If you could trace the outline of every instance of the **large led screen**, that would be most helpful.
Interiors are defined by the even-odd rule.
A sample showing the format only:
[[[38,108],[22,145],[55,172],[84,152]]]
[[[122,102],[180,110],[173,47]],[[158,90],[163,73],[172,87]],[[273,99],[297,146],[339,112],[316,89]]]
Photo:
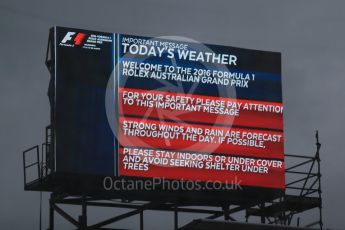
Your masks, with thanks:
[[[56,172],[122,177],[149,178],[162,178],[174,180],[188,180],[206,182],[215,181],[225,184],[239,182],[243,186],[283,189],[285,184],[284,165],[283,110],[281,80],[281,53],[205,44],[191,39],[170,36],[162,37],[147,37],[55,27],[54,32],[55,44],[54,113]]]

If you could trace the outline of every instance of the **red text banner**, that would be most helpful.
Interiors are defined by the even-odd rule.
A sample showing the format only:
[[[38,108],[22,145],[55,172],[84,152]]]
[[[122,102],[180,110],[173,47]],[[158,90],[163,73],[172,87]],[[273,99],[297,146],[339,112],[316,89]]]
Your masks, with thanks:
[[[121,145],[126,146],[135,146],[155,148],[166,149],[171,149],[187,151],[216,153],[235,154],[243,156],[249,156],[280,159],[284,158],[283,149],[283,132],[236,128],[220,126],[213,126],[194,124],[167,122],[163,122],[155,120],[145,120],[137,118],[121,117],[119,125],[120,131]]]
[[[249,158],[234,156],[215,155],[209,154],[182,152],[142,148],[131,148],[125,147],[120,149],[120,173],[125,176],[159,177],[170,179],[187,180],[206,182],[214,181],[225,184],[233,184],[237,183],[242,186],[250,185],[251,186],[262,186],[280,189],[284,187],[284,162],[280,160]]]
[[[205,96],[189,94],[174,93],[161,91],[150,91],[126,88],[120,88],[119,101],[120,106],[119,109],[120,115],[144,116],[149,117],[177,121],[199,122],[202,123],[241,126],[260,128],[267,128],[281,130],[283,129],[283,108],[282,103],[247,100]]]

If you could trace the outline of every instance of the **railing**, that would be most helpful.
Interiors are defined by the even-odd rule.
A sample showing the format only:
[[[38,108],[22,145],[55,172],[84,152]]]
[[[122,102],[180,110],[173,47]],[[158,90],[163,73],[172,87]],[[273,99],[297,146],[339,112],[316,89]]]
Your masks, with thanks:
[[[296,159],[300,162],[286,169],[286,175],[290,175],[290,177],[298,177],[298,179],[295,179],[290,182],[286,183],[286,194],[288,195],[292,194],[301,198],[312,198],[317,200],[316,204],[319,209],[319,220],[305,226],[310,227],[317,225],[319,225],[321,230],[323,228],[322,215],[322,207],[321,186],[321,182],[320,161],[320,151],[321,145],[319,139],[318,132],[316,132],[316,152],[314,157],[293,155],[286,154],[285,157]],[[292,211],[287,215],[288,219],[288,224],[290,224],[292,219],[296,212]],[[299,220],[298,223],[299,226]]]
[[[51,125],[46,127],[46,140],[41,146],[37,145],[30,148],[24,151],[23,152],[23,160],[24,182],[24,187],[27,188],[27,186],[35,182],[40,182],[49,175],[51,174],[54,169],[54,159],[52,139],[53,130]],[[30,173],[35,172],[33,175],[29,175]]]
[[[292,177],[299,177],[299,178],[291,181],[286,184],[286,192],[288,193],[292,190],[296,190],[300,196],[305,196],[303,197],[309,196],[315,193],[319,192],[320,188],[321,179],[320,166],[320,159],[318,153],[313,157],[302,156],[292,155],[287,154],[284,156],[291,158],[295,158],[293,159],[299,160],[303,159],[302,162],[290,167],[285,170],[286,174]],[[307,169],[305,168],[310,168],[305,171],[302,169]],[[294,193],[296,192],[291,192]]]
[[[37,145],[28,149],[23,152],[23,158],[24,176],[24,184],[25,186],[41,178],[41,168],[39,162],[40,162],[39,153],[39,146]],[[29,179],[27,178],[28,174],[28,170],[34,168],[32,167],[37,167],[37,176],[32,178],[35,178],[33,179]],[[27,159],[29,154],[35,158],[33,161],[29,162],[28,163],[28,159]]]
[[[285,189],[286,187],[285,194],[281,197],[274,200],[248,209],[246,215],[247,220],[252,215],[261,216],[261,222],[265,224],[266,220],[270,224],[291,225],[293,217],[297,214],[302,212],[316,208],[319,208],[319,220],[305,226],[309,228],[318,224],[321,230],[323,226],[322,217],[321,181],[320,164],[320,150],[321,144],[319,143],[318,132],[316,132],[316,152],[314,156],[309,156],[285,154],[285,163],[291,165],[285,169],[287,179]],[[300,219],[297,217],[297,226],[300,226]]]

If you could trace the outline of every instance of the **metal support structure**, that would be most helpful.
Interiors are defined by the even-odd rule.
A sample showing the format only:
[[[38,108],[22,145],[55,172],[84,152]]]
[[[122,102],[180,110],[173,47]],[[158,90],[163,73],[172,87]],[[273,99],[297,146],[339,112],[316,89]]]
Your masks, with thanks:
[[[212,214],[210,219],[222,216],[228,216],[228,220],[235,220],[230,215],[230,213],[234,213],[240,210],[244,209],[244,207],[237,207],[233,209],[223,209],[223,211],[216,211],[212,209],[203,209],[179,207],[177,204],[165,203],[140,202],[138,203],[124,203],[120,200],[97,200],[97,198],[93,197],[92,198],[83,196],[78,197],[60,196],[60,197],[56,194],[52,193],[50,200],[50,207],[49,230],[54,230],[54,213],[57,213],[66,220],[78,229],[82,230],[87,229],[112,229],[106,226],[138,214],[140,219],[139,224],[139,229],[144,230],[144,210],[156,210],[173,212],[174,222],[174,229],[179,230],[178,216],[180,212]],[[117,208],[130,208],[134,210],[113,217],[92,225],[87,225],[87,206],[91,206]],[[82,208],[82,213],[77,220],[64,211],[61,205],[80,205]]]

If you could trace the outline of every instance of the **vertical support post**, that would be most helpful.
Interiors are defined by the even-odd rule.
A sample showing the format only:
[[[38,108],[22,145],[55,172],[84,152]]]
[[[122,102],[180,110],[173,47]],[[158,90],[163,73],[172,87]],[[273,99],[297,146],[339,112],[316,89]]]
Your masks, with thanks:
[[[174,230],[178,230],[178,216],[177,205],[175,205],[174,208]]]
[[[281,211],[280,216],[280,225],[283,225],[284,224],[285,216],[285,207],[284,209],[285,205],[284,205]],[[280,202],[279,200],[280,203],[284,201],[285,201],[285,193],[283,197],[280,197]]]
[[[230,218],[229,210],[230,206],[229,205],[225,205],[221,208],[223,208],[224,218],[225,221],[228,221]]]
[[[265,224],[265,219],[264,210],[265,204],[263,201],[260,206],[261,212],[261,223],[264,224]]]
[[[53,193],[52,193],[50,198],[49,201],[49,229],[47,230],[54,230],[54,206],[53,197]]]
[[[140,214],[140,230],[143,230],[144,228],[144,224],[143,211],[141,211]]]
[[[82,214],[83,215],[79,216],[79,221],[80,229],[82,230],[86,230],[87,228],[87,208],[85,196],[83,194],[82,199]]]
[[[41,177],[41,172],[40,167],[41,169],[40,165],[41,167],[40,163],[39,148],[39,146],[37,146],[36,152],[37,150],[36,154],[37,152],[37,162],[38,166],[37,164],[38,174],[39,180],[43,179]]]
[[[42,230],[42,191],[40,191],[40,201],[39,216],[39,230]]]
[[[320,164],[320,158],[319,154],[320,154],[321,143],[319,142],[319,138],[318,131],[316,131],[316,144],[317,148],[316,157],[318,169],[318,193],[320,201],[319,208],[319,221],[320,229],[322,230],[323,228],[322,212],[322,208],[321,185],[321,181]]]
[[[290,226],[293,216],[294,215],[293,212],[290,212],[288,218],[288,226]]]

